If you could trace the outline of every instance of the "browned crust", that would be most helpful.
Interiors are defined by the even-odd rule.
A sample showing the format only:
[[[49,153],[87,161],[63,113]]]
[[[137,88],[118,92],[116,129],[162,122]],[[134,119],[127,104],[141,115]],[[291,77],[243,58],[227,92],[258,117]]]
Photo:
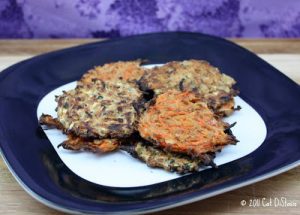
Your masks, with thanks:
[[[109,152],[119,149],[120,141],[116,139],[89,139],[76,136],[73,134],[69,132],[68,135],[68,139],[62,143],[58,145],[58,147],[62,147],[65,149],[78,151],[83,150],[85,151],[100,152],[102,153]],[[63,131],[63,133],[67,133],[68,132],[58,120],[50,115],[44,114],[42,114],[39,120],[40,125],[45,125],[50,128],[56,128]]]
[[[199,170],[200,166],[209,166],[216,167],[213,161],[214,157],[214,153],[210,154],[204,154],[196,158],[192,158],[188,156],[181,154],[171,152],[167,152],[147,142],[143,141],[137,141],[139,142],[129,145],[122,145],[121,148],[126,151],[134,157],[146,163],[149,167],[160,168],[164,169],[170,172],[176,172],[180,174],[183,174],[191,172],[195,172]]]
[[[39,124],[41,125],[45,125],[49,128],[56,128],[63,131],[65,134],[65,129],[61,123],[56,119],[58,118],[54,118],[50,115],[46,114],[42,114],[39,119]]]
[[[224,117],[229,116],[236,110],[234,106],[235,105],[234,100],[232,97],[228,102],[223,104],[217,108],[212,108],[210,105],[210,107],[214,112],[217,115],[221,117]]]

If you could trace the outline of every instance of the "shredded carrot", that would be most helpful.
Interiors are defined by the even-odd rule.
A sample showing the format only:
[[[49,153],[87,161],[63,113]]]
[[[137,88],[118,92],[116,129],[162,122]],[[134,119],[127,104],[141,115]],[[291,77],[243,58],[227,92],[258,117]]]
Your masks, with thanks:
[[[95,79],[100,79],[104,81],[113,80],[113,81],[122,80],[127,81],[138,80],[144,74],[144,70],[140,65],[141,61],[132,61],[124,62],[120,61],[114,63],[106,64],[102,66],[97,66],[83,75],[79,82],[84,84],[92,82]]]
[[[224,132],[227,123],[224,123],[215,117],[214,113],[207,107],[206,103],[202,102],[191,92],[180,92],[172,90],[158,96],[155,104],[148,109],[140,119],[139,128],[138,128],[142,137],[151,141],[155,140],[160,146],[172,151],[190,154],[197,155],[211,151],[215,151],[218,145],[224,145],[232,143],[232,138]]]

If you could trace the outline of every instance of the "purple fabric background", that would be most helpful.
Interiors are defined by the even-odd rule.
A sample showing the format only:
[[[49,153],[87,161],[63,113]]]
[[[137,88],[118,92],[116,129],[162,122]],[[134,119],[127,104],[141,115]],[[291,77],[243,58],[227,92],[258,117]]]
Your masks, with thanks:
[[[226,37],[300,37],[300,0],[180,0],[182,1],[174,0],[0,0],[0,38],[74,38],[97,37],[115,37],[139,34],[152,32],[175,31],[180,31],[201,32]]]

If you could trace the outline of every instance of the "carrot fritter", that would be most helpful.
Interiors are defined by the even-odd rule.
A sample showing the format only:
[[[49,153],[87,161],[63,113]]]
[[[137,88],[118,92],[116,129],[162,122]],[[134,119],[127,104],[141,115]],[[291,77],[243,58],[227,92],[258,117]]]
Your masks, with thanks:
[[[138,114],[134,106],[134,102],[139,102],[142,96],[142,94],[137,87],[132,84],[121,82],[104,82],[101,80],[95,80],[88,84],[78,86],[74,89],[66,92],[56,98],[57,103],[58,101],[57,112],[58,120],[68,132],[80,137],[87,138],[101,139],[106,138],[123,138],[131,135],[135,130],[138,119]]]
[[[139,80],[144,73],[144,68],[140,67],[141,61],[139,60],[135,60],[137,61],[129,61],[125,62],[121,61],[112,63],[105,64],[102,66],[97,66],[93,69],[90,70],[82,76],[82,77],[78,82],[79,86],[81,84],[87,84],[93,82],[93,80],[100,79],[104,81],[112,80],[115,81],[121,80],[129,82],[135,81]]]
[[[119,148],[120,142],[122,142],[117,139],[88,139],[76,136],[70,133],[68,135],[68,139],[62,143],[58,145],[58,147],[62,146],[65,149],[78,151],[81,150],[104,153],[113,151]],[[67,132],[67,131],[59,121],[51,116],[50,115],[42,114],[39,120],[40,125],[45,125],[49,127],[50,128],[56,128],[63,131],[64,133]]]
[[[158,95],[154,104],[147,109],[141,117],[138,128],[141,136],[145,139],[163,148],[167,151],[177,152],[189,155],[193,157],[199,157],[203,154],[209,152],[214,152],[218,150],[223,146],[230,144],[235,144],[237,141],[233,135],[227,134],[226,129],[230,126],[214,116],[214,113],[208,108],[206,103],[201,101],[201,99],[191,92],[181,92],[174,90]]]
[[[229,111],[222,112],[222,106],[228,103],[232,104],[233,98],[239,91],[232,89],[236,82],[234,79],[227,75],[222,73],[216,68],[210,65],[208,62],[199,60],[186,60],[184,61],[175,61],[167,63],[165,65],[148,70],[145,73],[139,81],[140,86],[146,90],[153,90],[157,96],[158,95],[167,91],[175,89],[183,91],[192,91],[202,97],[203,99],[213,111],[222,115],[226,115]]]
[[[170,172],[176,172],[181,174],[185,174],[185,173],[198,171],[200,166],[204,165],[205,166],[209,165],[214,167],[215,165],[213,162],[214,154],[204,154],[197,158],[192,158],[188,156],[176,153],[171,152],[167,152],[152,145],[145,143],[145,141],[138,141],[137,143],[129,145],[121,145],[120,147],[124,150],[131,154],[132,156],[137,158],[144,162],[151,167],[156,167],[164,169]]]
[[[120,141],[116,139],[87,139],[79,137],[69,134],[67,140],[60,144],[59,145],[58,147],[62,146],[65,149],[78,151],[82,150],[87,151],[104,153],[106,152],[110,152],[118,149],[120,144]]]

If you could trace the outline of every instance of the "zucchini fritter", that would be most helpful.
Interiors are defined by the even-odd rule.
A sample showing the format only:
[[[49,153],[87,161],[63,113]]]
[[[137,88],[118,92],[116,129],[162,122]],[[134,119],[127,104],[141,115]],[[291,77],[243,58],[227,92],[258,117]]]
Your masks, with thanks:
[[[138,118],[137,112],[134,106],[134,103],[140,101],[142,94],[137,87],[132,84],[121,82],[104,82],[100,80],[95,80],[88,84],[78,86],[73,90],[65,92],[60,96],[55,99],[58,103],[57,110],[57,120],[61,123],[68,133],[71,133],[78,137],[102,139],[105,138],[123,138],[131,135],[135,130]]]
[[[172,90],[157,96],[155,104],[149,107],[140,118],[138,129],[140,133],[141,137],[164,149],[166,151],[176,152],[186,154],[195,157],[200,157],[202,154],[219,150],[223,146],[230,144],[235,144],[237,141],[234,136],[225,131],[229,128],[228,124],[215,117],[214,113],[208,108],[206,103],[201,101],[201,99],[191,92],[181,92]]]
[[[135,144],[129,145],[122,145],[121,148],[129,153],[133,156],[141,160],[151,167],[155,167],[162,168],[170,172],[176,172],[181,174],[185,174],[185,173],[198,171],[201,165],[209,165],[214,167],[215,165],[213,162],[214,154],[203,154],[198,158],[194,159],[188,156],[176,153],[168,152],[162,150],[151,145],[144,143],[140,141]]]
[[[148,70],[145,73],[139,81],[141,88],[148,90],[153,90],[157,96],[158,95],[167,91],[175,89],[183,91],[192,91],[202,97],[203,99],[213,111],[222,115],[229,115],[234,109],[233,97],[239,92],[233,89],[234,84],[236,83],[234,79],[227,75],[223,74],[216,68],[210,65],[208,62],[199,60],[186,60],[184,61],[175,61],[167,63],[165,65]],[[222,111],[222,106],[226,104],[226,110]]]
[[[125,62],[121,61],[112,63],[105,64],[102,66],[97,66],[93,69],[90,70],[82,76],[78,83],[79,85],[82,84],[87,84],[93,82],[93,80],[102,79],[100,80],[107,81],[111,80],[116,81],[121,80],[129,82],[135,81],[139,80],[144,73],[144,68],[140,67],[141,61],[139,60],[135,60],[137,61],[129,61]]]

